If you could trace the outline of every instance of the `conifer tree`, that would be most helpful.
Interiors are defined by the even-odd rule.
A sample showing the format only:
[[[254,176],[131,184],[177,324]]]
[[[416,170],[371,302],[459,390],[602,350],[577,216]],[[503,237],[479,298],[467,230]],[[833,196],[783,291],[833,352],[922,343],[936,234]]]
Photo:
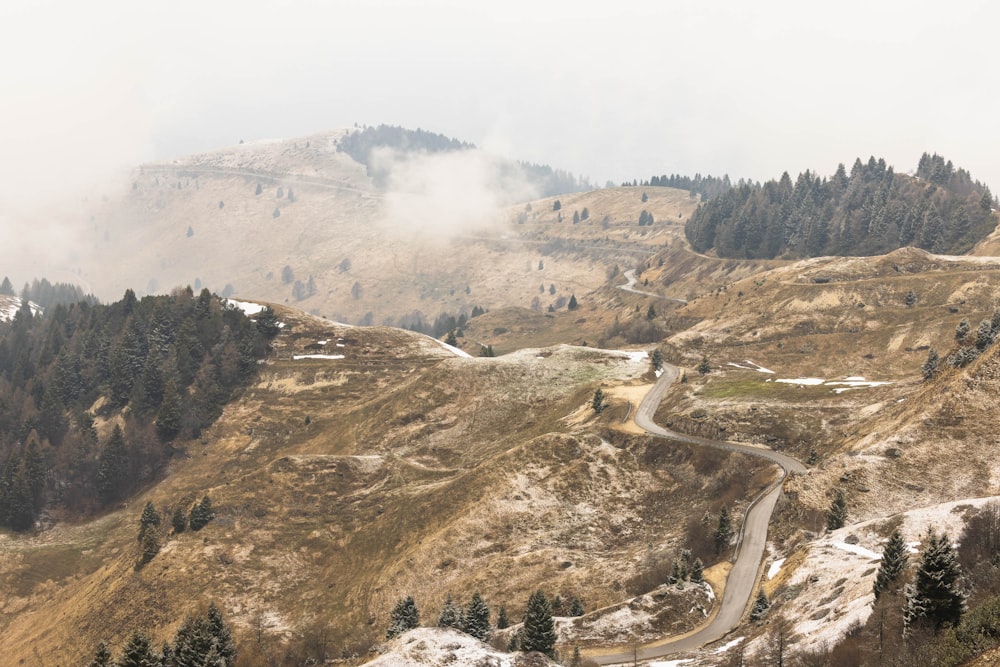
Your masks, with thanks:
[[[488,640],[491,632],[489,620],[489,609],[480,594],[476,591],[465,611],[464,617],[463,628],[464,632],[484,642]]]
[[[579,305],[575,295],[571,295],[570,299],[567,305],[567,309],[571,311],[578,309]]]
[[[143,511],[140,518],[140,534],[146,529],[150,527],[159,527],[161,520],[161,516],[151,501],[148,501],[144,507]]]
[[[412,596],[409,596],[397,602],[391,613],[389,627],[386,633],[386,639],[391,639],[419,626],[419,611]]]
[[[604,391],[599,387],[595,392],[591,404],[591,406],[596,413],[600,414],[608,405],[604,402]]]
[[[197,504],[192,508],[189,519],[189,525],[192,531],[198,531],[214,518],[214,513],[209,495],[205,495],[200,503]]]
[[[89,663],[89,667],[113,667],[113,657],[105,642],[101,641],[96,648],[93,660]]]
[[[124,490],[125,478],[127,471],[127,456],[124,436],[120,426],[116,424],[111,436],[100,453],[98,462],[97,483],[98,496],[103,503],[107,504],[119,498]]]
[[[506,629],[510,625],[505,605],[501,605],[499,609],[497,614],[496,627],[498,629]]]
[[[178,505],[174,510],[171,521],[172,528],[176,535],[185,531],[187,527],[187,516],[182,506]]]
[[[727,548],[734,534],[730,515],[727,506],[723,506],[719,516],[718,525],[714,535],[715,554],[720,554],[723,550]]]
[[[906,587],[906,604],[904,610],[904,632],[908,633],[916,625],[922,623],[932,624],[935,632],[946,626],[957,627],[965,610],[966,592],[962,589],[961,571],[956,552],[946,534],[938,536],[931,530],[912,584]]]
[[[236,648],[230,627],[213,601],[209,606],[206,616],[206,623],[208,632],[212,640],[214,648],[225,667],[232,665],[236,656]],[[214,662],[206,661],[206,665],[216,665],[220,664],[218,660]]]
[[[932,379],[937,374],[940,360],[936,349],[930,348],[927,358],[922,366],[921,370],[922,376],[925,381]]]
[[[896,528],[891,535],[883,550],[880,566],[873,587],[875,600],[895,582],[905,569],[908,559],[907,546],[903,540],[901,533]]]
[[[446,599],[438,620],[438,627],[449,627],[462,630],[464,626],[464,619],[461,609],[455,604],[451,595],[448,595]]]
[[[556,640],[554,625],[550,604],[544,593],[540,589],[530,596],[524,618],[524,635],[520,650],[527,652],[536,651],[552,657]]]
[[[571,601],[569,611],[569,615],[573,617],[577,617],[585,615],[585,610],[581,600],[577,597],[574,596]]]
[[[699,558],[695,558],[690,575],[690,580],[694,583],[701,584],[704,580],[703,572],[704,568],[702,560]]]
[[[771,605],[763,589],[760,589],[752,607],[749,617],[751,621],[757,621],[765,617]]]
[[[652,351],[651,358],[651,363],[654,371],[658,371],[662,369],[663,362],[662,357],[662,352],[658,348]]]
[[[845,525],[848,515],[846,501],[842,490],[838,489],[828,511],[827,518],[827,529],[831,531],[841,528]]]
[[[711,372],[711,366],[707,356],[703,356],[701,362],[699,363],[698,370],[699,374],[705,375]]]
[[[116,664],[116,667],[159,667],[160,663],[160,658],[151,647],[151,643],[148,637],[143,633],[137,630],[131,636],[123,650],[122,655]]]

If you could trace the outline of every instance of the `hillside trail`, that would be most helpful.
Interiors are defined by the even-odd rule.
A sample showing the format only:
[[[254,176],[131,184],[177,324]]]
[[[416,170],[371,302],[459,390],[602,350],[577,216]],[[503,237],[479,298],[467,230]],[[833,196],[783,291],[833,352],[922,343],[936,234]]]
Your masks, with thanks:
[[[719,605],[706,624],[691,632],[678,637],[669,637],[624,651],[619,649],[601,653],[588,653],[588,657],[603,666],[652,659],[698,649],[707,644],[720,639],[737,627],[753,594],[765,549],[768,523],[782,489],[782,483],[789,473],[804,474],[806,467],[794,458],[767,448],[684,435],[661,427],[653,421],[653,416],[666,391],[678,378],[679,368],[664,363],[663,373],[636,410],[635,423],[650,435],[698,446],[703,446],[760,457],[779,465],[781,476],[753,500],[746,511],[732,559],[733,566],[726,581]]]
[[[625,285],[618,285],[619,289],[632,293],[666,300],[681,304],[687,304],[687,301],[679,298],[669,297],[654,293],[639,290],[634,287],[637,281],[634,269],[625,270],[622,275],[626,278],[627,282]]]

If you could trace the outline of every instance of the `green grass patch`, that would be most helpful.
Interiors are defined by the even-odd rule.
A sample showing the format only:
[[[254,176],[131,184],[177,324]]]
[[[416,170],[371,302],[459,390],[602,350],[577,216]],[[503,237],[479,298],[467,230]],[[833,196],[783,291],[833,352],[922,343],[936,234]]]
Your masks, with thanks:
[[[698,390],[701,397],[712,399],[748,399],[752,398],[791,402],[798,402],[825,399],[835,396],[833,387],[818,385],[800,385],[743,377],[714,377]]]

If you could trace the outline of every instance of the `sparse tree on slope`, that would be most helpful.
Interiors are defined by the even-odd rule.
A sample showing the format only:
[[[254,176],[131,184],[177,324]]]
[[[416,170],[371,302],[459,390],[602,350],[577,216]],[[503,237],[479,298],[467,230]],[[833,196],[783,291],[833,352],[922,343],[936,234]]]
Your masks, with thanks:
[[[451,595],[448,595],[446,599],[438,620],[438,627],[449,627],[461,630],[464,625],[464,621],[462,612],[452,599]]]
[[[182,506],[178,505],[175,509],[172,516],[171,524],[175,534],[183,533],[187,527],[187,516]]]
[[[734,534],[730,515],[727,507],[724,505],[720,513],[717,529],[714,534],[714,541],[716,554],[720,553],[727,548]]]
[[[463,627],[464,632],[484,642],[488,640],[490,635],[491,630],[489,620],[489,609],[480,594],[477,591],[473,596],[468,606],[465,611]]]
[[[386,633],[386,638],[391,639],[419,626],[419,611],[412,596],[409,596],[397,602],[391,613],[389,627]]]
[[[692,567],[690,575],[690,580],[694,583],[701,584],[704,580],[703,572],[704,568],[703,561],[699,558],[695,558]]]
[[[956,328],[955,333],[955,337],[956,341],[960,342],[964,341],[970,332],[970,322],[966,319],[962,319]]]
[[[160,663],[160,658],[151,647],[150,639],[144,634],[138,631],[135,631],[124,648],[121,658],[116,662],[117,667],[159,667]]]
[[[217,661],[213,662],[206,661],[205,665],[228,667],[235,661],[236,649],[230,627],[213,601],[209,606],[206,617],[208,633],[212,639],[214,649],[222,662]]]
[[[756,621],[765,617],[770,609],[770,603],[763,589],[760,589],[752,607],[749,617],[751,621]]]
[[[524,618],[524,636],[521,645],[521,649],[526,652],[536,651],[552,657],[556,640],[553,618],[549,602],[542,591],[538,590],[530,596]]]
[[[497,614],[496,629],[506,629],[510,625],[505,605],[501,605]]]
[[[848,515],[846,501],[842,490],[838,489],[834,499],[828,511],[827,520],[827,529],[831,531],[841,528],[845,525]]]
[[[961,571],[956,552],[945,533],[939,536],[930,531],[913,583],[906,588],[906,604],[904,610],[904,632],[907,633],[918,624],[925,623],[932,625],[935,632],[946,626],[957,627],[965,610],[966,595],[961,585]]]
[[[595,392],[592,401],[591,406],[596,413],[600,414],[607,406],[604,400],[604,391],[599,387]]]
[[[577,617],[585,615],[585,610],[581,600],[577,597],[573,597],[570,604],[569,615],[573,617]]]
[[[701,375],[705,375],[711,372],[711,366],[707,356],[703,356],[701,361],[698,367],[698,371]]]
[[[908,559],[907,547],[900,532],[897,528],[891,535],[883,550],[880,566],[873,587],[873,592],[876,600],[898,579],[905,569]]]
[[[940,359],[938,354],[934,348],[929,350],[927,358],[921,369],[922,376],[925,381],[932,379],[938,373]]]
[[[209,496],[207,495],[203,497],[202,501],[193,507],[190,514],[189,523],[191,530],[198,531],[210,522],[215,516]]]
[[[88,667],[112,667],[113,663],[113,657],[105,642],[101,641],[98,645],[93,658]]]

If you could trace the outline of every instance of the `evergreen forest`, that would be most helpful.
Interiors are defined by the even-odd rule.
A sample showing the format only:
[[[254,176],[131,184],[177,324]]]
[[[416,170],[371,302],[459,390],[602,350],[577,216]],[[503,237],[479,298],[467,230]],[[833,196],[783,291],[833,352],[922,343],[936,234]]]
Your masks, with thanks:
[[[941,156],[923,154],[914,177],[896,174],[883,159],[855,160],[849,174],[842,163],[831,178],[823,178],[806,170],[793,181],[786,171],[779,180],[758,184],[744,182],[699,206],[685,226],[686,237],[697,252],[714,251],[720,257],[761,259],[827,256],[864,256],[882,254],[910,245],[936,253],[953,254],[965,253],[994,229],[996,222],[991,212],[997,202],[987,187]]]
[[[85,300],[69,305],[58,304],[41,314],[33,314],[26,300],[11,321],[0,325],[0,524],[16,530],[30,530],[45,508],[59,507],[72,514],[83,515],[122,500],[156,478],[183,441],[195,437],[221,414],[223,405],[256,374],[257,362],[267,353],[268,339],[278,331],[273,314],[268,308],[254,321],[205,289],[196,297],[189,287],[165,296],[147,296],[139,300],[130,289],[120,301],[106,306]]]

